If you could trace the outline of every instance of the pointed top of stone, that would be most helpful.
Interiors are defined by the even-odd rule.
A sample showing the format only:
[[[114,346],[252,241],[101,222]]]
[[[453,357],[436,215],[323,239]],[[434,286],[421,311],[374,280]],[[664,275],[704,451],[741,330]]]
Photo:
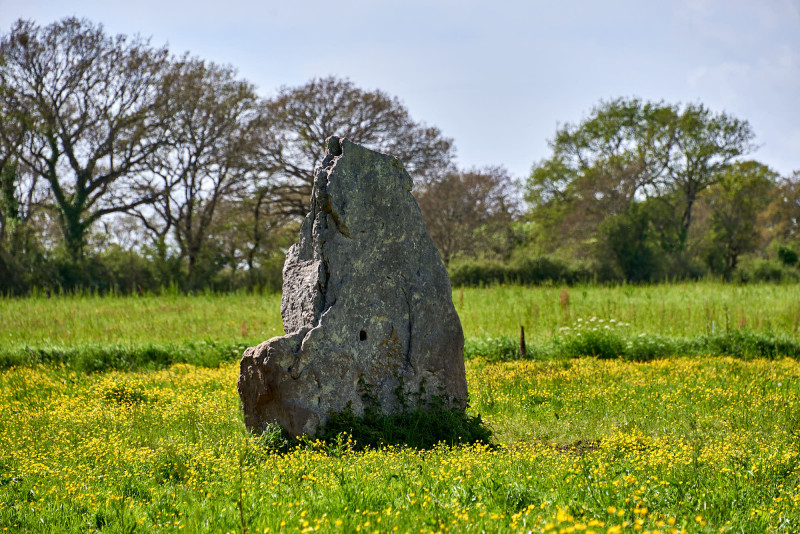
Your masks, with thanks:
[[[370,401],[387,414],[400,409],[397,392],[402,390],[409,404],[440,397],[462,409],[468,400],[463,357],[463,332],[453,305],[449,277],[422,220],[420,210],[410,192],[413,182],[397,159],[334,136],[326,139],[327,155],[315,177],[310,210],[301,227],[299,241],[288,251],[284,269],[282,315],[286,334],[244,352],[238,386],[248,428],[257,429],[270,422],[278,422],[293,434],[314,434],[331,413],[352,409],[360,416]]]

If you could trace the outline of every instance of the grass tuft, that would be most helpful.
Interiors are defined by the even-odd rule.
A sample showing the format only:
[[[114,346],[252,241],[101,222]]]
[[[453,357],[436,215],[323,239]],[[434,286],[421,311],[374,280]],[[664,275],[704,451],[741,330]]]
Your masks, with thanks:
[[[440,444],[451,446],[460,445],[489,444],[493,433],[479,415],[472,416],[461,410],[448,408],[438,403],[436,405],[418,408],[400,413],[387,415],[374,410],[367,410],[364,417],[358,417],[351,410],[332,415],[328,422],[317,438],[326,443],[341,443],[343,439],[352,440],[352,450],[378,449],[388,446],[406,446],[417,449],[431,449]]]
[[[690,356],[725,356],[747,360],[759,358],[774,359],[783,357],[800,358],[800,340],[792,336],[770,332],[757,332],[746,329],[733,329],[725,333],[707,334],[684,338],[673,338],[652,334],[632,334],[601,330],[567,333],[535,346],[528,345],[527,359],[543,360],[589,356],[605,359],[621,358],[625,360],[642,362],[679,355]],[[502,337],[468,339],[465,343],[465,359],[480,357],[489,362],[511,361],[520,359],[517,339]]]

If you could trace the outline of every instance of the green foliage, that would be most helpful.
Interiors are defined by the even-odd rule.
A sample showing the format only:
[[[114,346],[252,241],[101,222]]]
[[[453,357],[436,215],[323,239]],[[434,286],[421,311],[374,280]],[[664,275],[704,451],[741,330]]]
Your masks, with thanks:
[[[777,256],[780,261],[785,265],[790,266],[795,266],[798,262],[798,255],[797,251],[790,247],[783,245],[779,245],[777,249]]]
[[[450,279],[453,286],[464,286],[471,287],[498,284],[516,284],[531,285],[561,283],[571,284],[589,280],[589,274],[586,270],[579,267],[573,267],[561,260],[547,256],[540,256],[531,258],[524,258],[506,264],[491,260],[463,260],[453,262],[450,267]]]
[[[268,423],[260,434],[254,434],[253,439],[258,446],[267,450],[279,452],[288,452],[293,448],[300,444],[299,440],[293,438],[279,423]]]
[[[464,352],[465,358],[469,359],[475,357],[480,357],[490,362],[497,361],[507,361],[515,359],[519,357],[519,340],[509,336],[498,336],[490,337],[470,337],[465,339]]]
[[[18,167],[16,163],[8,161],[0,167],[0,228],[5,231],[6,226],[18,222],[20,218],[19,207],[19,199],[17,198],[16,191],[18,179]],[[1,238],[3,233],[0,233]]]
[[[775,333],[759,333],[744,329],[744,330],[733,329],[724,333],[703,336],[693,342],[695,352],[699,354],[722,355],[728,355],[745,359],[762,358],[774,359],[785,357],[800,358],[800,340],[793,336]],[[678,352],[682,349],[679,345]]]
[[[753,262],[738,272],[739,279],[744,282],[775,283],[790,283],[797,282],[800,278],[800,276],[796,270],[790,268],[785,264],[778,261],[766,259],[760,259]]]
[[[710,189],[707,198],[712,211],[711,238],[723,261],[721,273],[727,280],[731,278],[741,255],[755,251],[761,236],[757,227],[758,215],[769,203],[776,186],[777,174],[764,165],[754,161],[745,161],[733,165],[720,175],[716,187]]]
[[[579,335],[563,335],[546,343],[528,344],[526,357],[530,359],[552,359],[591,356],[602,358],[620,358],[633,361],[645,361],[677,354],[706,355],[723,355],[747,359],[757,358],[800,357],[800,343],[793,337],[766,332],[733,329],[725,333],[701,335],[685,338],[673,338],[650,334],[629,335],[612,332],[590,331]],[[10,349],[0,350],[0,370],[15,367],[34,367],[38,365],[60,366],[86,373],[119,370],[127,371],[165,369],[177,362],[212,368],[240,358],[246,345],[208,342],[190,342],[185,344],[102,345],[84,345],[77,347],[50,347]],[[519,339],[508,336],[470,337],[465,340],[464,354],[466,359],[480,358],[490,362],[515,360],[519,358]]]
[[[488,444],[492,434],[479,415],[472,416],[461,410],[448,408],[444,402],[434,402],[390,415],[382,414],[378,409],[370,409],[365,412],[364,417],[357,417],[351,410],[336,414],[332,414],[330,419],[317,438],[329,444],[342,443],[343,440],[351,440],[351,450],[378,449],[388,446],[406,446],[419,449],[429,449],[442,444],[450,446],[480,443]]]
[[[685,338],[673,338],[656,335],[632,335],[613,331],[589,330],[565,334],[546,343],[529,348],[527,359],[554,360],[589,356],[604,359],[619,359],[642,362],[678,355],[697,356],[725,356],[743,359],[766,358],[773,359],[784,357],[800,358],[800,339],[782,334],[756,332],[746,329],[733,329],[724,333],[706,334]],[[502,338],[504,343],[497,343],[498,338],[468,339],[465,348],[465,358],[480,358],[489,362],[502,361],[511,361],[519,359],[518,342],[512,338]]]
[[[664,263],[663,254],[652,238],[652,232],[648,213],[654,202],[632,204],[625,213],[610,217],[603,221],[599,229],[602,246],[599,256],[606,250],[610,253],[610,259],[616,269],[620,271],[624,280],[635,283],[659,281],[664,275],[663,269]]]
[[[724,113],[714,113],[699,104],[678,105],[620,98],[602,102],[580,123],[566,125],[558,129],[551,143],[552,157],[536,164],[525,186],[534,243],[541,249],[567,257],[585,258],[587,249],[593,250],[601,268],[609,268],[631,282],[695,278],[698,255],[692,240],[698,226],[698,213],[705,216],[704,200],[712,204],[714,230],[721,248],[725,273],[732,273],[739,255],[752,251],[756,245],[755,218],[766,206],[776,176],[767,167],[756,162],[734,162],[754,148],[752,129],[748,123]],[[699,234],[708,233],[709,222],[701,222],[707,226]]]
[[[48,347],[40,347],[0,348],[0,369],[22,366],[35,366],[39,365],[62,366],[86,373],[114,370],[124,370],[163,369],[177,363],[188,363],[194,365],[208,367],[217,367],[222,363],[239,358],[246,347],[240,344],[207,341],[176,344],[160,344],[148,343],[132,345],[114,344],[109,345],[93,344],[85,344],[73,347],[54,346]]]
[[[408,447],[418,449],[430,449],[442,445],[447,446],[489,444],[492,432],[479,415],[470,415],[464,410],[453,408],[445,398],[435,397],[418,401],[401,396],[398,403],[401,409],[398,413],[385,414],[367,390],[362,393],[367,406],[362,416],[357,416],[350,405],[344,412],[331,413],[325,426],[312,439],[307,436],[293,438],[277,423],[268,424],[262,433],[256,434],[255,439],[259,446],[278,452],[287,452],[300,447],[321,447],[331,453],[339,455],[346,451],[380,450],[386,447]],[[402,387],[398,387],[397,395],[401,395]]]
[[[24,296],[39,292],[54,293],[89,292],[125,295],[166,292],[172,288],[188,293],[200,291],[218,291],[233,292],[241,290],[274,292],[281,290],[283,255],[271,256],[251,270],[237,271],[229,267],[228,258],[215,251],[209,251],[210,256],[201,258],[197,269],[190,275],[186,269],[182,258],[160,242],[141,251],[127,250],[113,243],[96,254],[87,253],[76,259],[63,249],[46,252],[33,240],[29,229],[18,225],[19,236],[10,248],[0,247],[0,295]]]
[[[560,343],[562,354],[567,357],[576,357],[581,355],[588,356],[594,356],[600,358],[609,358],[624,357],[626,345],[625,340],[620,336],[612,334],[608,334],[601,331],[587,331],[582,334],[567,337]]]

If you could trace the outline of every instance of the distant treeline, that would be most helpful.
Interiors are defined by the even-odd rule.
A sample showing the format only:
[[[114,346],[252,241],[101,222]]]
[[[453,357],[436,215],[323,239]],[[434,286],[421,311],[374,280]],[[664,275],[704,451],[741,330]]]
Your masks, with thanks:
[[[103,27],[83,19],[67,18],[44,27],[22,19],[0,38],[0,293],[22,295],[34,291],[118,291],[280,289],[283,258],[308,207],[314,169],[324,155],[324,139],[335,134],[398,157],[414,180],[414,192],[429,230],[457,286],[502,283],[652,282],[711,276],[740,281],[797,279],[797,252],[800,247],[800,174],[782,178],[765,165],[747,157],[755,148],[755,136],[747,122],[694,105],[681,106],[627,99],[602,102],[581,122],[560,128],[551,142],[552,157],[535,164],[530,177],[516,181],[500,165],[462,170],[455,165],[454,143],[436,128],[413,120],[399,99],[337,78],[314,79],[298,87],[282,87],[265,99],[232,68],[153,46],[145,38],[107,35]]]

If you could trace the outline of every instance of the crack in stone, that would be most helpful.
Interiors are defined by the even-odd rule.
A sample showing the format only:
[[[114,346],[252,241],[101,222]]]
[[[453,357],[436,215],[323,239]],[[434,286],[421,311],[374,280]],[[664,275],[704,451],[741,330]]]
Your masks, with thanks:
[[[452,294],[446,272],[425,227],[414,199],[408,192],[412,180],[395,159],[333,137],[328,143],[328,152],[315,176],[310,211],[302,225],[299,242],[288,251],[284,271],[282,314],[286,334],[247,351],[242,359],[238,388],[248,428],[257,430],[270,422],[278,422],[292,434],[313,433],[326,423],[330,414],[350,403],[357,416],[369,406],[359,392],[359,377],[367,377],[371,383],[370,396],[389,413],[396,409],[395,397],[398,380],[406,385],[411,399],[419,402],[438,391],[453,399],[453,407],[465,408],[468,397],[463,362],[463,332],[452,302]],[[384,342],[380,339],[391,330]]]
[[[407,307],[408,319],[407,323],[408,325],[408,346],[404,358],[404,362],[407,369],[411,369],[412,364],[411,360],[413,336],[413,316],[411,300],[408,295],[405,288],[401,287],[401,290],[405,298]]]

